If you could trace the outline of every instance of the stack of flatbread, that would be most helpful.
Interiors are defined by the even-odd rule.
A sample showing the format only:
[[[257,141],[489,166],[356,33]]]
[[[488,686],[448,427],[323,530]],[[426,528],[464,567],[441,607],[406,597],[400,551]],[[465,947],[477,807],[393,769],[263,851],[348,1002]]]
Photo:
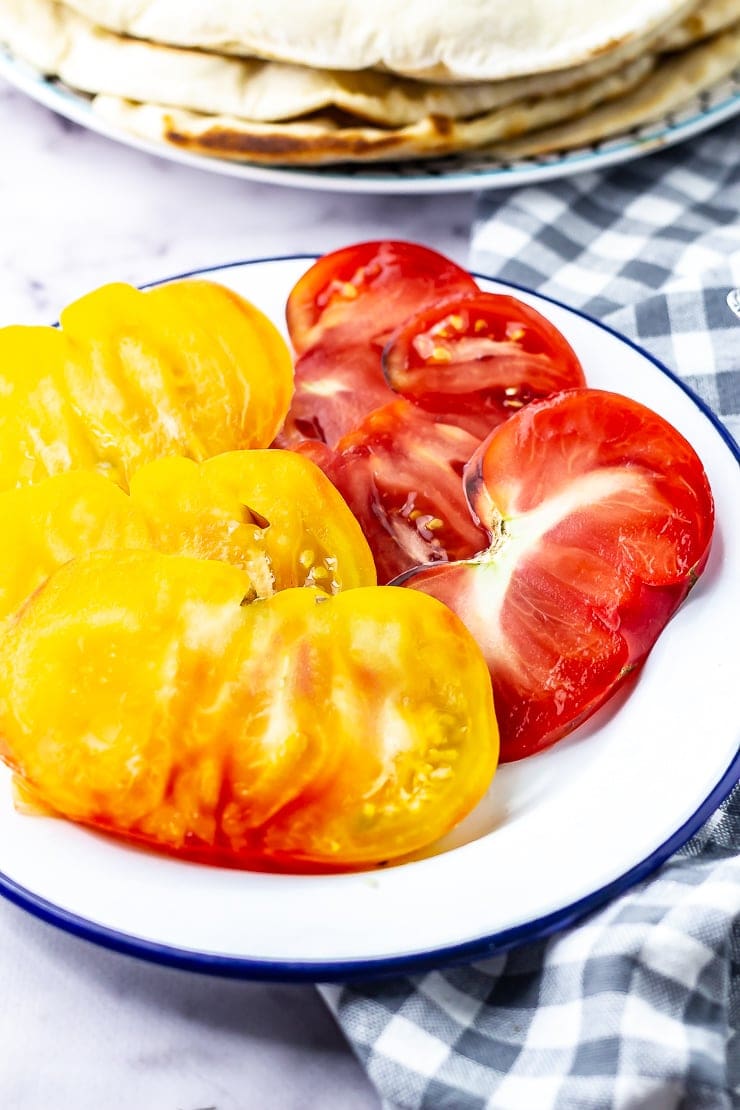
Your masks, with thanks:
[[[608,5],[586,0],[425,0],[121,0],[0,0],[0,40],[15,56],[91,97],[94,109],[110,123],[144,137],[205,154],[266,164],[305,165],[430,157],[476,150],[507,160],[589,144],[662,117],[740,67],[740,0],[625,0]]]

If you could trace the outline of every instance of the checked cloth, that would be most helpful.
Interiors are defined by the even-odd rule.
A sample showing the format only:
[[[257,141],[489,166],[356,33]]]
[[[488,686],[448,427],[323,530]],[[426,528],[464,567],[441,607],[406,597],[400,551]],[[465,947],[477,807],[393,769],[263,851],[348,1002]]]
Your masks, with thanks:
[[[386,1106],[425,1110],[727,1110],[740,1107],[740,786],[691,841],[652,876],[570,929],[484,962],[404,977],[320,989]],[[702,397],[737,438],[740,431],[740,324],[726,308],[727,291],[740,283],[740,120],[691,142],[601,174],[593,173],[543,186],[481,196],[472,238],[471,269],[535,289],[580,309],[630,336],[670,367]]]

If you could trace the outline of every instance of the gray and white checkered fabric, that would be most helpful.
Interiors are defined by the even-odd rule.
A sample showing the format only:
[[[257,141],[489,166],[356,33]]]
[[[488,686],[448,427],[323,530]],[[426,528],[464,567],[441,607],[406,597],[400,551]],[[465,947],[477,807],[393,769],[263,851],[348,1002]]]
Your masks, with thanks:
[[[740,1106],[740,786],[697,836],[653,876],[570,930],[479,964],[389,980],[320,989],[387,1106],[434,1110],[727,1110]],[[534,288],[601,318],[654,353],[699,393],[737,436],[740,431],[740,326],[726,306],[727,290],[740,284],[740,124],[736,121],[695,141],[614,170],[482,198],[472,244],[471,268]]]

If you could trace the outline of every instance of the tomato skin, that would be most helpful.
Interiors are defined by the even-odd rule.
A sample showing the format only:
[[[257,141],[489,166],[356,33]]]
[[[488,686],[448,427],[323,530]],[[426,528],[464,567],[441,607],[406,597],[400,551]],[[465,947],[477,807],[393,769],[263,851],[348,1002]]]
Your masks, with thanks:
[[[432,249],[406,241],[376,240],[349,246],[327,254],[317,260],[296,284],[287,301],[286,318],[290,337],[296,353],[300,355],[331,334],[334,340],[340,331],[356,345],[371,343],[381,348],[388,335],[420,305],[458,289],[474,291],[477,287],[473,278],[462,268]]]
[[[700,461],[687,441],[659,416],[632,400],[599,390],[580,389],[531,404],[494,431],[471,458],[463,478],[472,511],[491,537],[489,550],[466,562],[411,571],[396,582],[435,596],[456,611],[480,644],[489,666],[500,728],[502,761],[516,760],[550,745],[594,712],[641,663],[705,566],[711,543],[714,516],[711,491]]]
[[[81,556],[63,565],[7,624],[0,649],[0,751],[33,793],[55,812],[100,830],[180,856],[239,867],[332,869],[368,866],[418,850],[445,833],[482,798],[497,764],[498,740],[487,670],[475,643],[454,614],[434,600],[406,591],[364,586],[330,597],[310,588],[296,588],[244,604],[251,582],[243,570],[225,563],[143,551],[110,551]]]
[[[298,447],[324,470],[357,518],[373,554],[380,583],[386,582],[413,566],[470,557],[487,546],[487,533],[473,521],[465,497],[462,479],[463,468],[479,443],[470,433],[430,416],[404,400],[398,400],[371,413],[353,432],[341,439],[333,451],[323,444],[305,443]]]

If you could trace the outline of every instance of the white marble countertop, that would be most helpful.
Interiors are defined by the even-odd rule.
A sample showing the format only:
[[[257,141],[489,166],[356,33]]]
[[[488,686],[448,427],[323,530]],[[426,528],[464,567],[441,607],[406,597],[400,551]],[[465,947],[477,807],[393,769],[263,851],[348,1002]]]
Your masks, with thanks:
[[[274,986],[226,981],[147,965],[68,936],[0,899],[0,976],[4,1003],[0,1010],[0,1106],[19,1110],[372,1110],[378,1099],[311,986]],[[468,194],[434,197],[368,197],[309,192],[251,183],[186,168],[141,153],[79,129],[0,83],[0,324],[51,322],[67,302],[108,279],[143,283],[190,269],[249,257],[325,250],[370,237],[395,236],[426,242],[465,264],[474,197]]]
[[[467,193],[437,196],[365,196],[318,192],[254,183],[189,168],[145,154],[84,130],[31,101],[0,81],[0,133],[3,153],[0,163],[0,322],[48,322],[64,304],[106,280],[125,280],[139,284],[191,269],[250,257],[329,250],[355,241],[392,235],[427,243],[465,264],[475,195]]]

